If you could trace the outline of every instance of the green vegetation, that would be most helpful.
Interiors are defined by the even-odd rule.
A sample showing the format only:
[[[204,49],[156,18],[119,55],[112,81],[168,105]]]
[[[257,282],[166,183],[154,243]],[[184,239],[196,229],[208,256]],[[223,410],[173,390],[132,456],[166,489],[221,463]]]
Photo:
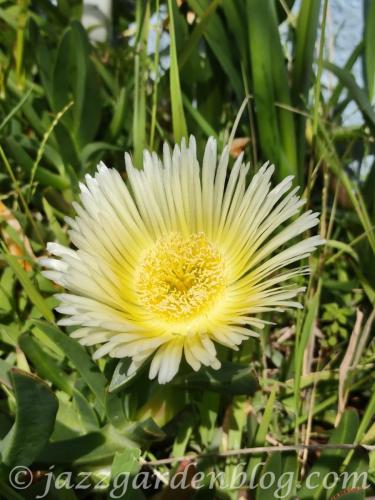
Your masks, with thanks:
[[[55,476],[64,471],[89,472],[93,488],[104,477],[104,486],[110,486],[119,472],[137,473],[142,462],[186,455],[219,454],[229,450],[259,446],[306,444],[375,444],[375,346],[374,342],[375,294],[375,113],[374,109],[375,83],[375,3],[368,2],[363,41],[355,48],[344,67],[333,65],[326,50],[329,0],[301,0],[299,10],[291,12],[294,0],[162,0],[115,1],[112,43],[92,43],[79,21],[83,7],[79,0],[0,1],[0,227],[2,240],[0,252],[0,497],[8,499],[34,498],[46,489],[46,473],[53,464]],[[78,195],[78,182],[102,160],[124,174],[123,153],[129,150],[140,167],[145,146],[161,152],[163,141],[177,142],[188,133],[195,134],[200,154],[209,135],[215,135],[221,147],[228,141],[239,109],[246,96],[250,96],[238,123],[232,157],[244,148],[253,174],[266,159],[275,163],[278,180],[294,174],[309,207],[321,213],[320,234],[328,241],[311,260],[303,311],[267,317],[273,323],[260,339],[249,339],[218,373],[204,370],[192,375],[180,376],[162,388],[144,372],[134,377],[125,377],[125,363],[110,359],[93,362],[89,352],[55,325],[56,287],[43,277],[37,258],[46,254],[47,241],[69,242],[64,216],[74,215],[71,203]],[[294,473],[295,482],[284,498],[311,498],[363,498],[375,495],[375,451],[328,449],[321,452],[315,450],[199,459],[197,469],[223,471],[228,482],[239,470],[249,473],[263,461],[263,472]],[[306,478],[310,472],[368,472],[368,491],[340,482],[328,489],[318,482],[312,490],[307,487]],[[239,491],[217,485],[216,491],[153,491],[160,498],[239,498]],[[12,467],[22,464],[34,470],[33,484],[22,492],[11,487],[7,478]],[[53,487],[47,499],[105,498],[106,490],[60,489]],[[349,105],[360,111],[361,125],[345,124],[342,116]],[[186,462],[152,466],[154,480],[169,469],[183,471]],[[363,64],[364,88],[359,87],[351,72],[356,62]],[[275,490],[258,487],[250,498],[276,498]],[[129,489],[121,498],[145,498],[144,492]],[[329,74],[332,88],[325,88],[322,72]],[[279,25],[287,36],[280,37]]]

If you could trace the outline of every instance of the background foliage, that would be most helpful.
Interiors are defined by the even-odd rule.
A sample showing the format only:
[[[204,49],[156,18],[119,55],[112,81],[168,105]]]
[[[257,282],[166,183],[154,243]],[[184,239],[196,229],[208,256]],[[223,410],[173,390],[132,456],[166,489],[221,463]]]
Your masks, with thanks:
[[[30,499],[45,488],[43,473],[53,464],[56,471],[93,471],[93,481],[104,473],[108,485],[115,471],[131,470],[133,457],[148,460],[192,453],[220,452],[243,447],[297,443],[375,443],[375,396],[373,323],[375,302],[375,173],[374,152],[375,110],[375,2],[364,2],[365,33],[343,68],[331,63],[326,34],[329,0],[301,0],[293,11],[293,0],[259,0],[115,1],[110,43],[92,43],[80,22],[82,3],[78,0],[0,1],[0,209],[2,244],[0,258],[0,407],[1,495],[8,499],[24,498],[8,485],[8,470],[16,464],[30,465],[35,475],[33,485],[21,494]],[[310,207],[322,213],[320,232],[328,243],[313,260],[303,312],[268,318],[275,321],[259,342],[251,340],[229,358],[224,369],[214,375],[210,370],[179,377],[162,390],[143,373],[127,380],[124,365],[110,360],[93,363],[88,352],[55,326],[55,287],[41,276],[37,258],[45,253],[46,241],[69,242],[63,217],[72,214],[71,202],[77,197],[78,181],[101,160],[123,172],[123,152],[130,149],[139,166],[145,146],[160,151],[163,140],[174,142],[193,132],[201,152],[208,135],[216,136],[221,146],[227,141],[245,96],[249,96],[232,145],[232,157],[245,148],[254,172],[266,159],[276,163],[278,179],[293,173]],[[318,453],[254,455],[240,467],[249,472],[263,459],[265,471],[295,471],[300,482],[286,498],[305,498],[331,498],[344,488],[339,482],[331,491],[305,489],[306,470],[368,471],[374,495],[375,455],[361,452],[329,451]],[[230,479],[238,459],[197,462],[200,470],[223,470]],[[239,492],[219,488],[215,491],[185,492],[186,498],[238,498]],[[346,107],[353,106],[361,113],[362,123],[353,127],[342,120]],[[81,493],[63,489],[50,492],[50,499],[76,499]],[[363,67],[364,87],[360,87],[350,72],[358,60]],[[179,493],[165,489],[149,493],[167,499]],[[258,490],[251,497],[274,498],[274,492]],[[123,498],[144,498],[142,491],[129,491]],[[331,74],[329,89],[323,82],[322,74]],[[345,494],[365,498],[364,490]],[[102,498],[105,493],[97,491],[88,498]],[[166,466],[154,467],[155,474],[165,471]]]

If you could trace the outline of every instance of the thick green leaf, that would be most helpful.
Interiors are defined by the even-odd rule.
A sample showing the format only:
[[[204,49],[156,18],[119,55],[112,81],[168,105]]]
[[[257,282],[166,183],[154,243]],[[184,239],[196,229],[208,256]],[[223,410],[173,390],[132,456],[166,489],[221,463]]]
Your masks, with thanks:
[[[247,418],[248,398],[245,396],[237,396],[233,398],[230,409],[227,413],[226,420],[226,424],[227,428],[225,429],[226,437],[226,448],[230,450],[240,449],[243,441],[243,437],[246,427]],[[244,470],[245,463],[233,457],[233,458],[226,460],[224,468],[224,478],[225,484],[235,487],[239,474]]]
[[[113,373],[109,388],[108,390],[110,393],[117,392],[129,386],[133,382],[134,382],[147,366],[147,363],[144,363],[141,368],[128,377],[127,373],[131,362],[131,358],[126,358],[119,361]]]
[[[340,475],[340,478],[333,492],[332,496],[340,499],[344,492],[349,493],[351,489],[357,489],[356,493],[360,495],[356,498],[364,500],[366,496],[366,490],[369,485],[368,475],[369,469],[369,457],[367,452],[363,450],[359,450],[353,457],[349,465],[343,471]]]
[[[253,395],[258,388],[258,382],[251,367],[244,364],[228,363],[224,363],[218,371],[211,368],[203,367],[196,373],[191,373],[187,375],[177,376],[171,384],[188,389],[203,390],[209,390],[222,393],[229,395]]]
[[[282,475],[283,479],[279,481],[279,488],[277,492],[279,498],[284,498],[290,500],[294,499],[297,495],[296,493],[299,476],[299,461],[297,453],[292,452],[290,453],[282,453]]]
[[[100,431],[91,432],[85,435],[49,443],[41,452],[38,456],[37,462],[43,464],[68,464],[72,463],[77,464],[98,464],[102,465],[111,463],[116,452],[122,452],[127,449],[142,445],[144,447],[149,446],[152,442],[161,440],[165,438],[165,434],[156,424],[152,419],[141,422],[130,423],[120,429],[108,424],[100,429]]]
[[[188,397],[187,391],[183,391],[178,387],[172,385],[172,383],[167,385],[151,384],[148,380],[147,382],[150,386],[145,388],[140,385],[138,389],[146,393],[146,402],[136,413],[134,420],[137,422],[149,422],[151,418],[157,425],[160,428],[162,428],[179,414],[183,410],[187,403]]]
[[[195,416],[191,414],[187,413],[183,420],[179,423],[177,431],[175,437],[172,449],[171,455],[174,457],[179,457],[184,456],[192,434],[196,420]]]
[[[49,443],[41,452],[36,461],[41,464],[88,464],[99,464],[101,465],[110,464],[116,452],[121,452],[128,448],[133,448],[138,445],[131,437],[127,437],[121,430],[121,432],[109,425],[102,428],[100,432],[92,432],[86,435],[64,440]]]
[[[24,333],[19,338],[19,344],[24,353],[32,362],[39,375],[50,381],[58,388],[70,395],[72,394],[72,387],[68,380],[66,375],[55,361],[39,344],[30,334]]]
[[[42,464],[70,464],[81,459],[85,463],[91,463],[90,459],[85,462],[86,457],[98,456],[99,460],[103,458],[103,450],[105,442],[105,439],[104,435],[98,432],[92,433],[81,436],[49,443],[39,454],[37,458],[37,463]],[[113,454],[116,450],[112,450]]]
[[[102,411],[105,409],[105,395],[106,379],[92,360],[86,350],[76,341],[72,339],[55,326],[41,321],[35,321],[34,323],[48,336],[50,340],[56,344],[63,351],[77,371],[78,371],[93,393],[96,397]]]
[[[323,491],[324,485],[322,480],[318,481],[314,481],[308,479],[315,473],[315,477],[323,478],[329,473],[333,471],[338,471],[346,453],[345,450],[324,450],[311,469],[307,472],[305,481],[299,493],[300,499],[319,499]],[[351,409],[346,411],[343,415],[337,428],[333,430],[329,442],[331,444],[349,444],[354,442],[359,424],[359,420],[357,412]]]
[[[16,410],[16,417],[14,425],[2,443],[2,453],[3,461],[9,466],[23,465],[27,466],[34,462],[35,459],[48,441],[53,431],[58,404],[56,397],[47,385],[41,380],[35,376],[21,370],[14,368],[10,371],[10,375],[17,405]]]
[[[112,493],[112,495],[122,500],[143,500],[145,497],[139,488],[134,488],[132,485],[132,481],[141,468],[140,458],[141,454],[141,450],[137,448],[131,448],[115,454],[112,465],[111,472],[111,480],[109,489]],[[126,483],[127,488],[123,488]]]
[[[126,424],[123,428],[122,432],[127,436],[136,442],[146,445],[150,443],[155,441],[159,441],[165,438],[167,436],[164,432],[156,423],[152,418],[149,418],[144,421],[140,422],[134,422]]]
[[[212,445],[215,432],[216,428],[216,424],[218,417],[219,408],[220,402],[220,394],[207,391],[203,393],[202,401],[200,401],[198,405],[199,413],[199,425],[198,429],[200,438],[204,446],[209,449]]]
[[[125,416],[124,405],[124,398],[122,394],[116,394],[108,392],[106,395],[106,414],[109,421],[114,427],[123,427],[127,420]]]
[[[9,486],[8,482],[8,478],[9,474],[5,473],[1,475],[5,476],[4,477],[0,477],[0,490],[4,496],[5,500],[25,500],[24,497],[17,493]]]
[[[12,367],[12,365],[11,365],[2,359],[0,357],[0,383],[5,385],[6,387],[11,388],[11,381],[9,377],[9,373]]]
[[[278,498],[279,491],[278,490],[278,481],[281,474],[281,453],[274,452],[270,454],[260,474],[260,478],[265,477],[267,475],[276,479],[274,481],[264,482],[260,480],[259,485],[256,491],[256,500],[273,500],[274,498]]]
[[[90,404],[84,396],[78,389],[74,389],[73,395],[73,399],[79,415],[83,429],[87,432],[93,432],[99,429],[99,423],[98,418],[94,410]]]

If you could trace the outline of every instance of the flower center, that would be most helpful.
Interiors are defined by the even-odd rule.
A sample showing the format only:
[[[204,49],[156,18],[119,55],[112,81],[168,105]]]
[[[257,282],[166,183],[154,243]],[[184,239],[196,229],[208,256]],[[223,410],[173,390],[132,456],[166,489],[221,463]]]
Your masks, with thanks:
[[[226,286],[224,263],[222,256],[218,249],[206,239],[203,233],[196,233],[185,237],[179,233],[173,233],[158,240],[150,250],[144,255],[136,274],[136,288],[142,305],[159,318],[169,322],[191,319],[196,316],[207,312],[222,294]]]

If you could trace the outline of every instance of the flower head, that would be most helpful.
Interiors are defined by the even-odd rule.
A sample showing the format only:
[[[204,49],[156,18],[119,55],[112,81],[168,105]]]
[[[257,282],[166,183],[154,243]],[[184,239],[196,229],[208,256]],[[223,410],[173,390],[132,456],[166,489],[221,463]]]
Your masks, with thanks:
[[[129,155],[125,156],[128,185],[124,182],[119,173],[101,163],[94,177],[86,175],[86,184],[81,185],[81,204],[75,204],[77,217],[67,220],[71,227],[70,234],[75,250],[50,242],[47,249],[59,259],[42,259],[46,268],[44,275],[62,286],[69,292],[57,295],[60,304],[57,310],[66,316],[59,324],[80,326],[71,335],[84,345],[96,345],[95,359],[107,354],[117,358],[132,357],[129,373],[133,372],[151,356],[150,378],[158,377],[159,383],[166,383],[176,375],[183,356],[195,371],[203,365],[220,368],[215,343],[234,349],[250,336],[257,336],[264,323],[257,313],[301,307],[295,296],[304,290],[291,282],[292,277],[308,272],[306,267],[289,267],[309,255],[322,241],[317,235],[299,241],[294,239],[318,223],[318,214],[308,211],[297,217],[304,202],[296,195],[298,188],[292,189],[292,177],[288,177],[272,189],[270,182],[274,167],[266,164],[247,182],[249,166],[244,164],[241,153],[230,170],[228,146],[217,159],[216,144],[212,138],[207,143],[201,169],[197,160],[195,140],[191,138],[188,146],[183,142],[172,151],[165,144],[162,162],[156,155],[145,151],[143,170],[135,169]]]

